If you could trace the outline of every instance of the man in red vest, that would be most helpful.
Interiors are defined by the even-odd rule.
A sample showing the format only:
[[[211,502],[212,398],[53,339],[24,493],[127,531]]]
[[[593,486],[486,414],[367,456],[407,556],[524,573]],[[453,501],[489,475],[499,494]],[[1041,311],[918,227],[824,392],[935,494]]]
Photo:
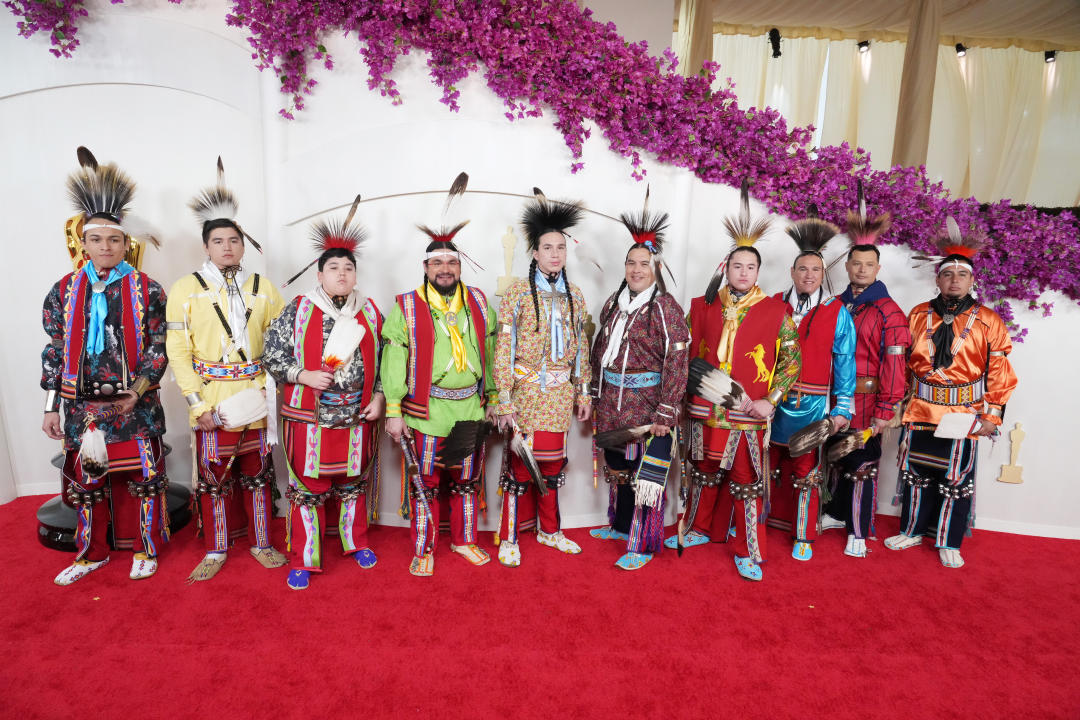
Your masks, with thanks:
[[[362,230],[346,221],[344,225],[318,224],[315,229],[319,247],[317,286],[292,300],[270,326],[265,339],[264,364],[273,377],[282,384],[282,440],[289,472],[287,496],[292,505],[287,528],[293,567],[286,581],[290,589],[301,590],[308,588],[311,574],[323,572],[322,538],[326,531],[327,504],[337,510],[336,530],[346,555],[351,555],[362,569],[373,568],[377,560],[367,541],[369,498],[378,501],[378,423],[386,408],[378,377],[382,315],[374,303],[356,291],[356,251],[362,239]]]
[[[55,577],[55,584],[68,586],[109,562],[108,526],[111,518],[117,547],[135,544],[126,538],[138,537],[129,578],[148,578],[158,569],[158,546],[154,535],[168,538],[168,518],[165,493],[167,486],[161,441],[166,421],[156,390],[167,365],[165,349],[165,293],[161,286],[127,262],[134,242],[122,224],[135,184],[113,164],[100,165],[87,149],[79,147],[80,170],[69,177],[68,188],[80,213],[69,221],[69,247],[77,268],[54,285],[43,303],[43,326],[51,341],[43,349],[41,386],[47,393],[42,429],[49,438],[64,441],[64,501],[77,510],[76,560]],[[62,399],[64,421],[62,426],[59,411]]]
[[[794,539],[792,557],[807,562],[812,556],[811,545],[818,535],[821,471],[819,447],[797,457],[790,456],[788,444],[792,434],[829,415],[832,434],[846,428],[852,416],[855,379],[855,329],[850,315],[839,299],[826,293],[823,285],[825,266],[820,249],[838,232],[836,227],[815,218],[807,218],[787,229],[799,249],[791,271],[793,287],[775,298],[782,299],[797,325],[802,357],[802,369],[797,383],[792,386],[777,410],[771,433],[770,460],[772,475],[770,525],[790,530]],[[835,398],[830,410],[830,395]]]
[[[798,376],[801,362],[796,330],[782,302],[766,295],[756,284],[762,260],[753,244],[769,226],[766,219],[750,225],[747,189],[744,182],[742,217],[724,222],[737,245],[722,264],[704,296],[692,299],[690,309],[691,354],[728,374],[743,387],[752,403],[747,409],[722,408],[694,395],[687,398],[691,423],[688,453],[690,495],[680,524],[687,528],[685,547],[728,541],[730,528],[735,527],[735,564],[740,577],[760,582],[765,551],[765,534],[758,527],[762,519],[762,499],[765,489],[765,431],[779,401]],[[669,548],[677,545],[676,535],[664,541]],[[728,284],[716,291],[724,278]]]
[[[424,280],[416,290],[398,295],[383,330],[385,345],[380,372],[387,401],[387,431],[397,442],[405,435],[414,443],[431,518],[411,487],[405,491],[412,497],[411,507],[403,501],[402,515],[411,517],[414,557],[409,567],[412,574],[425,577],[433,574],[435,534],[439,526],[439,495],[444,478],[449,491],[451,550],[477,566],[489,562],[489,554],[477,545],[477,525],[481,504],[483,452],[474,452],[452,467],[445,467],[438,457],[453,426],[459,421],[494,420],[494,407],[498,397],[493,370],[496,336],[496,315],[480,289],[460,283],[461,255],[452,240],[464,223],[452,229],[436,231],[423,228],[432,240],[426,249]]]

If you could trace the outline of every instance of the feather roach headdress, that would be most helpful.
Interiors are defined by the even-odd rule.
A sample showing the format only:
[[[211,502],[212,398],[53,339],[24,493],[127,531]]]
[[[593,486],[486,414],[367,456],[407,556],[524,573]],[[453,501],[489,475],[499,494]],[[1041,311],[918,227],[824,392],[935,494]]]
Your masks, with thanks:
[[[946,219],[946,233],[938,237],[934,242],[939,251],[938,255],[920,254],[913,256],[914,260],[939,264],[937,270],[938,274],[947,267],[957,264],[963,264],[974,270],[974,258],[982,247],[985,238],[981,231],[974,231],[965,236],[961,232],[960,228],[954,218],[949,215]]]
[[[771,220],[768,216],[751,221],[749,198],[749,179],[744,177],[741,183],[740,194],[740,210],[738,215],[725,217],[722,222],[733,243],[733,247],[717,267],[706,289],[705,298],[707,304],[711,304],[717,296],[720,288],[724,281],[727,260],[736,249],[747,247],[752,247],[764,234],[771,224]]]
[[[891,227],[891,219],[889,213],[883,213],[872,218],[868,217],[862,181],[861,179],[857,181],[858,205],[858,212],[847,212],[846,231],[852,246],[865,245],[875,245],[879,238]]]
[[[771,224],[771,219],[767,216],[751,222],[748,190],[749,186],[749,178],[744,178],[741,183],[740,196],[740,211],[737,217],[728,216],[723,219],[723,223],[730,236],[736,248],[753,246],[763,235]]]
[[[549,232],[557,232],[566,236],[568,230],[580,222],[584,214],[581,202],[568,202],[548,200],[538,188],[534,188],[535,201],[529,203],[523,213],[521,221],[529,251],[538,251],[540,237]]]
[[[622,213],[619,219],[631,234],[634,242],[638,245],[645,246],[654,255],[661,255],[665,238],[665,232],[668,226],[669,217],[667,213],[651,214],[648,209],[650,192],[648,187],[642,209],[639,214]]]
[[[426,225],[418,224],[418,229],[428,237],[430,241],[425,251],[425,261],[435,256],[445,254],[457,254],[476,268],[482,270],[483,268],[470,257],[459,249],[453,241],[459,231],[471,221],[465,220],[453,226],[442,225],[436,229]],[[444,216],[455,199],[466,192],[469,178],[466,172],[461,172],[454,180],[449,190],[443,212]]]
[[[642,210],[638,214],[624,213],[620,214],[620,220],[630,233],[635,244],[630,248],[644,247],[650,251],[656,284],[659,292],[666,293],[666,286],[663,279],[662,272],[667,267],[663,262],[662,252],[665,240],[665,232],[668,226],[669,217],[667,213],[650,213],[648,208],[651,188],[647,187]],[[673,278],[668,270],[669,276]]]
[[[238,230],[258,251],[262,251],[260,244],[253,239],[239,224],[236,220],[239,205],[234,194],[225,184],[223,163],[220,155],[217,160],[217,181],[215,185],[204,189],[188,203],[201,225],[217,220],[225,220],[231,222]]]
[[[321,258],[328,251],[337,249],[344,250],[354,257],[366,238],[366,231],[358,224],[352,224],[361,196],[357,195],[347,215],[343,221],[331,220],[320,220],[313,225],[311,231],[311,240],[317,256],[301,270],[284,283],[283,287],[288,286],[297,279]]]
[[[81,169],[69,175],[67,183],[69,195],[76,209],[83,213],[85,220],[96,214],[105,214],[120,223],[127,212],[127,208],[134,194],[135,182],[114,164],[100,165],[92,153],[83,145],[76,149]]]
[[[823,247],[834,237],[839,233],[839,229],[834,225],[817,217],[817,209],[815,205],[811,204],[808,210],[808,217],[798,221],[786,229],[787,234],[792,238],[799,250],[801,255],[810,254],[821,256]]]
[[[67,187],[70,199],[79,213],[65,222],[65,242],[75,270],[81,269],[89,259],[84,250],[83,238],[87,221],[94,215],[103,215],[111,219],[112,223],[102,219],[99,223],[111,224],[120,229],[129,239],[128,248],[124,260],[137,269],[141,268],[143,252],[147,243],[160,247],[156,231],[146,223],[129,214],[128,209],[136,187],[135,182],[112,162],[102,166],[88,148],[79,145],[77,152],[80,169],[70,175],[67,180]]]

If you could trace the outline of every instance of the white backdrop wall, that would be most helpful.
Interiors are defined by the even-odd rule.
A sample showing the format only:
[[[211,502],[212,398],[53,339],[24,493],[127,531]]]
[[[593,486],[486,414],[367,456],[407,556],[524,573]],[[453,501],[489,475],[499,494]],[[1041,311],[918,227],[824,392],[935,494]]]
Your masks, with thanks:
[[[85,143],[103,160],[115,160],[140,182],[134,209],[160,227],[167,247],[149,252],[143,268],[167,287],[202,261],[201,243],[185,203],[196,189],[211,181],[213,160],[220,153],[242,204],[240,219],[267,250],[263,257],[249,250],[246,263],[278,284],[312,259],[307,230],[311,218],[335,209],[341,214],[357,193],[369,198],[395,193],[446,188],[459,170],[469,171],[471,189],[526,193],[536,184],[552,197],[584,198],[592,209],[611,215],[639,207],[646,187],[630,179],[628,163],[608,150],[598,131],[585,145],[585,170],[571,176],[569,153],[548,117],[507,123],[500,103],[477,77],[459,83],[461,113],[447,112],[418,55],[403,58],[395,74],[406,102],[397,108],[365,87],[366,70],[351,40],[329,39],[337,69],[319,75],[319,91],[292,123],[276,116],[282,101],[273,75],[255,72],[242,36],[224,26],[222,1],[176,7],[140,3],[94,7],[99,20],[82,28],[83,44],[73,62],[52,59],[41,40],[16,39],[13,19],[5,15],[0,36],[0,62],[22,71],[0,79],[0,157],[8,169],[3,193],[8,234],[27,241],[9,243],[10,278],[3,288],[5,308],[20,308],[5,319],[0,357],[2,420],[18,495],[56,492],[57,474],[47,461],[59,448],[40,432],[39,354],[46,340],[40,328],[40,303],[51,284],[70,267],[62,244],[62,222],[71,215],[62,182],[75,165],[74,147]],[[977,510],[979,527],[1064,537],[1080,537],[1080,485],[1063,457],[1070,440],[1060,385],[1049,359],[1080,355],[1080,309],[1059,299],[1057,314],[1049,321],[1021,313],[1032,332],[1012,357],[1022,380],[1006,419],[1023,422],[1028,435],[1021,457],[1026,482],[1016,487],[993,481],[1008,456],[1008,442],[982,445]],[[683,304],[702,289],[727,246],[718,229],[720,216],[737,210],[737,190],[700,182],[687,171],[649,163],[652,206],[672,213],[668,261],[679,283],[674,292]],[[414,224],[442,222],[443,195],[427,195],[365,203],[358,214],[371,236],[361,261],[361,286],[386,312],[395,294],[416,286],[421,278],[420,256],[425,240]],[[503,269],[502,237],[515,225],[523,200],[471,193],[455,203],[445,221],[473,220],[460,236],[462,247],[486,269],[465,271],[464,279],[492,296]],[[628,237],[620,225],[591,214],[575,234],[602,258],[602,271],[572,258],[570,276],[583,290],[594,314],[619,280]],[[593,489],[587,429],[572,431],[570,477],[563,496],[563,517],[568,527],[603,523],[607,492]],[[162,393],[168,416],[169,472],[174,481],[187,482],[191,468],[185,404],[168,375]],[[911,271],[906,249],[885,248],[883,277],[902,307],[909,308],[934,292],[930,275]],[[777,224],[760,246],[766,262],[761,285],[772,292],[784,288],[794,249]],[[385,443],[379,522],[398,524],[398,452]],[[883,464],[879,508],[889,512],[896,467]],[[520,240],[512,271],[521,275],[529,262]],[[311,272],[286,291],[288,297],[313,285]],[[488,473],[497,471],[501,450],[493,445]],[[845,284],[839,264],[831,275],[837,292]],[[497,518],[494,497],[484,528],[492,528]]]

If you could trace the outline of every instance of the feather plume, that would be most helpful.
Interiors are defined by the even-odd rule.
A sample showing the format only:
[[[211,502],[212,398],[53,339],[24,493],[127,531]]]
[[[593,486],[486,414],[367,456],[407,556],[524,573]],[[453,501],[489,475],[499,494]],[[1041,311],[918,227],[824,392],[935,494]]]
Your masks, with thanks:
[[[639,214],[623,213],[618,217],[630,233],[635,243],[645,245],[654,256],[663,252],[664,235],[668,225],[669,217],[667,213],[650,214],[648,210],[651,188],[647,186],[642,209]],[[662,284],[661,274],[657,272],[657,281]]]
[[[493,428],[492,424],[482,420],[472,420],[468,421],[456,421],[443,443],[443,447],[437,455],[437,459],[446,467],[458,466],[468,457],[476,452],[484,442]]]
[[[223,218],[234,222],[238,212],[238,202],[233,192],[224,186],[219,185],[214,187],[204,189],[194,198],[190,201],[189,206],[194,213],[200,224]]]
[[[352,362],[355,353],[366,332],[364,326],[353,318],[340,318],[335,321],[324,346],[322,364],[325,371],[335,373],[339,370],[345,368]]]
[[[877,240],[888,231],[891,226],[891,218],[888,212],[872,218],[868,218],[862,180],[857,180],[858,206],[858,212],[847,212],[846,231],[852,245],[871,245],[876,244]]]
[[[549,490],[533,453],[530,447],[523,437],[519,429],[515,427],[515,431],[510,439],[510,448],[521,460],[535,484],[539,495],[546,496]]]
[[[595,437],[595,442],[598,448],[604,449],[622,447],[629,443],[640,439],[647,434],[652,426],[649,424],[639,426],[617,429],[599,433]]]
[[[582,202],[554,201],[545,198],[528,203],[523,213],[521,222],[529,250],[534,251],[538,249],[541,236],[549,232],[557,232],[566,235],[568,230],[580,222],[584,214]]]
[[[69,196],[75,208],[87,217],[99,213],[104,213],[116,218],[122,219],[134,194],[136,183],[113,163],[101,165],[87,148],[80,146],[77,151],[80,169],[68,176],[67,184]]]
[[[820,254],[825,244],[840,232],[835,225],[815,217],[809,217],[798,221],[786,229],[787,234],[791,237],[801,252],[811,252]]]
[[[954,218],[949,215],[946,219],[946,232],[940,235],[934,240],[934,244],[938,250],[938,254],[921,253],[913,255],[913,259],[924,263],[939,263],[951,256],[960,256],[971,262],[984,244],[985,235],[981,230],[976,229],[964,236]]]
[[[77,149],[77,156],[80,166],[96,172],[99,168],[99,164],[95,157],[89,149],[84,146],[79,146]]]
[[[433,229],[424,225],[417,225],[418,229],[424,233],[434,242],[441,242],[452,243],[454,238],[458,232],[471,221],[465,220],[452,227],[443,226],[437,229]]]
[[[124,218],[121,224],[125,234],[131,238],[145,241],[150,243],[156,248],[161,248],[161,243],[158,237],[161,235],[160,230],[144,218],[138,215],[128,213]]]
[[[711,305],[714,302],[725,279],[725,273],[727,262],[726,260],[718,265],[706,288],[704,297],[707,304]]]
[[[467,188],[469,177],[466,172],[461,172],[454,180],[448,192],[447,198],[443,213],[444,215],[448,211],[451,204],[456,198],[464,194]]]
[[[807,453],[822,445],[832,432],[832,423],[830,418],[823,418],[793,433],[789,439],[788,447],[791,458],[798,457]]]
[[[534,185],[533,190],[533,194],[535,199],[542,202],[546,201],[546,197],[542,190]]]
[[[105,435],[97,426],[95,422],[89,421],[81,437],[79,455],[83,471],[91,478],[99,478],[105,475],[109,470],[109,461]]]
[[[740,194],[740,210],[737,217],[726,216],[722,222],[736,247],[753,246],[764,234],[772,223],[769,217],[760,218],[756,221],[751,222],[749,199],[749,178],[744,178],[741,183]]]
[[[744,412],[749,409],[752,402],[745,390],[739,383],[721,370],[711,365],[702,358],[693,358],[689,364],[687,393],[692,396],[698,396],[713,404],[729,409],[737,409]]]
[[[267,417],[268,413],[267,399],[262,389],[248,388],[237,393],[221,401],[215,409],[216,418],[221,426],[228,430],[237,430]]]
[[[366,239],[366,232],[360,225],[348,225],[344,222],[332,219],[319,221],[312,226],[311,237],[314,247],[319,254],[331,249],[340,248],[352,253],[356,252]]]
[[[827,454],[827,462],[834,463],[852,452],[865,446],[866,442],[872,434],[872,430],[868,428],[864,431],[853,431],[845,434],[838,438],[838,440],[829,447]]]
[[[357,194],[343,223],[343,227],[348,228],[350,225],[354,217],[362,198],[360,194]]]

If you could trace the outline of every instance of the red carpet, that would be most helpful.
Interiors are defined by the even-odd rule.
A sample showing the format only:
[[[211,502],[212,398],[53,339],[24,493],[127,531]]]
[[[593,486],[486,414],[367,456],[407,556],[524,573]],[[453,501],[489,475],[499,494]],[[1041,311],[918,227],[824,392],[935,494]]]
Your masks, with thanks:
[[[524,540],[521,568],[473,567],[449,552],[447,535],[441,536],[433,579],[409,576],[407,529],[375,527],[370,534],[379,565],[368,572],[334,554],[306,593],[287,590],[284,569],[266,571],[240,547],[213,581],[188,587],[184,580],[203,553],[189,525],[166,548],[158,575],[138,583],[127,579],[131,556],[117,551],[110,565],[65,589],[51,582],[70,557],[37,544],[35,512],[44,497],[27,497],[0,507],[0,543],[3,547],[0,706],[2,717],[31,718],[459,717],[488,718],[638,717],[861,718],[1080,718],[1080,543],[978,532],[964,544],[965,568],[946,571],[928,546],[895,554],[874,541],[866,561],[844,557],[842,532],[825,533],[808,564],[790,559],[790,540],[770,529],[764,583],[738,580],[726,545],[689,549],[681,559],[667,551],[635,574],[613,568],[619,546],[590,539],[584,529],[568,532],[585,550],[574,558]],[[895,533],[896,519],[879,517],[879,536]]]

